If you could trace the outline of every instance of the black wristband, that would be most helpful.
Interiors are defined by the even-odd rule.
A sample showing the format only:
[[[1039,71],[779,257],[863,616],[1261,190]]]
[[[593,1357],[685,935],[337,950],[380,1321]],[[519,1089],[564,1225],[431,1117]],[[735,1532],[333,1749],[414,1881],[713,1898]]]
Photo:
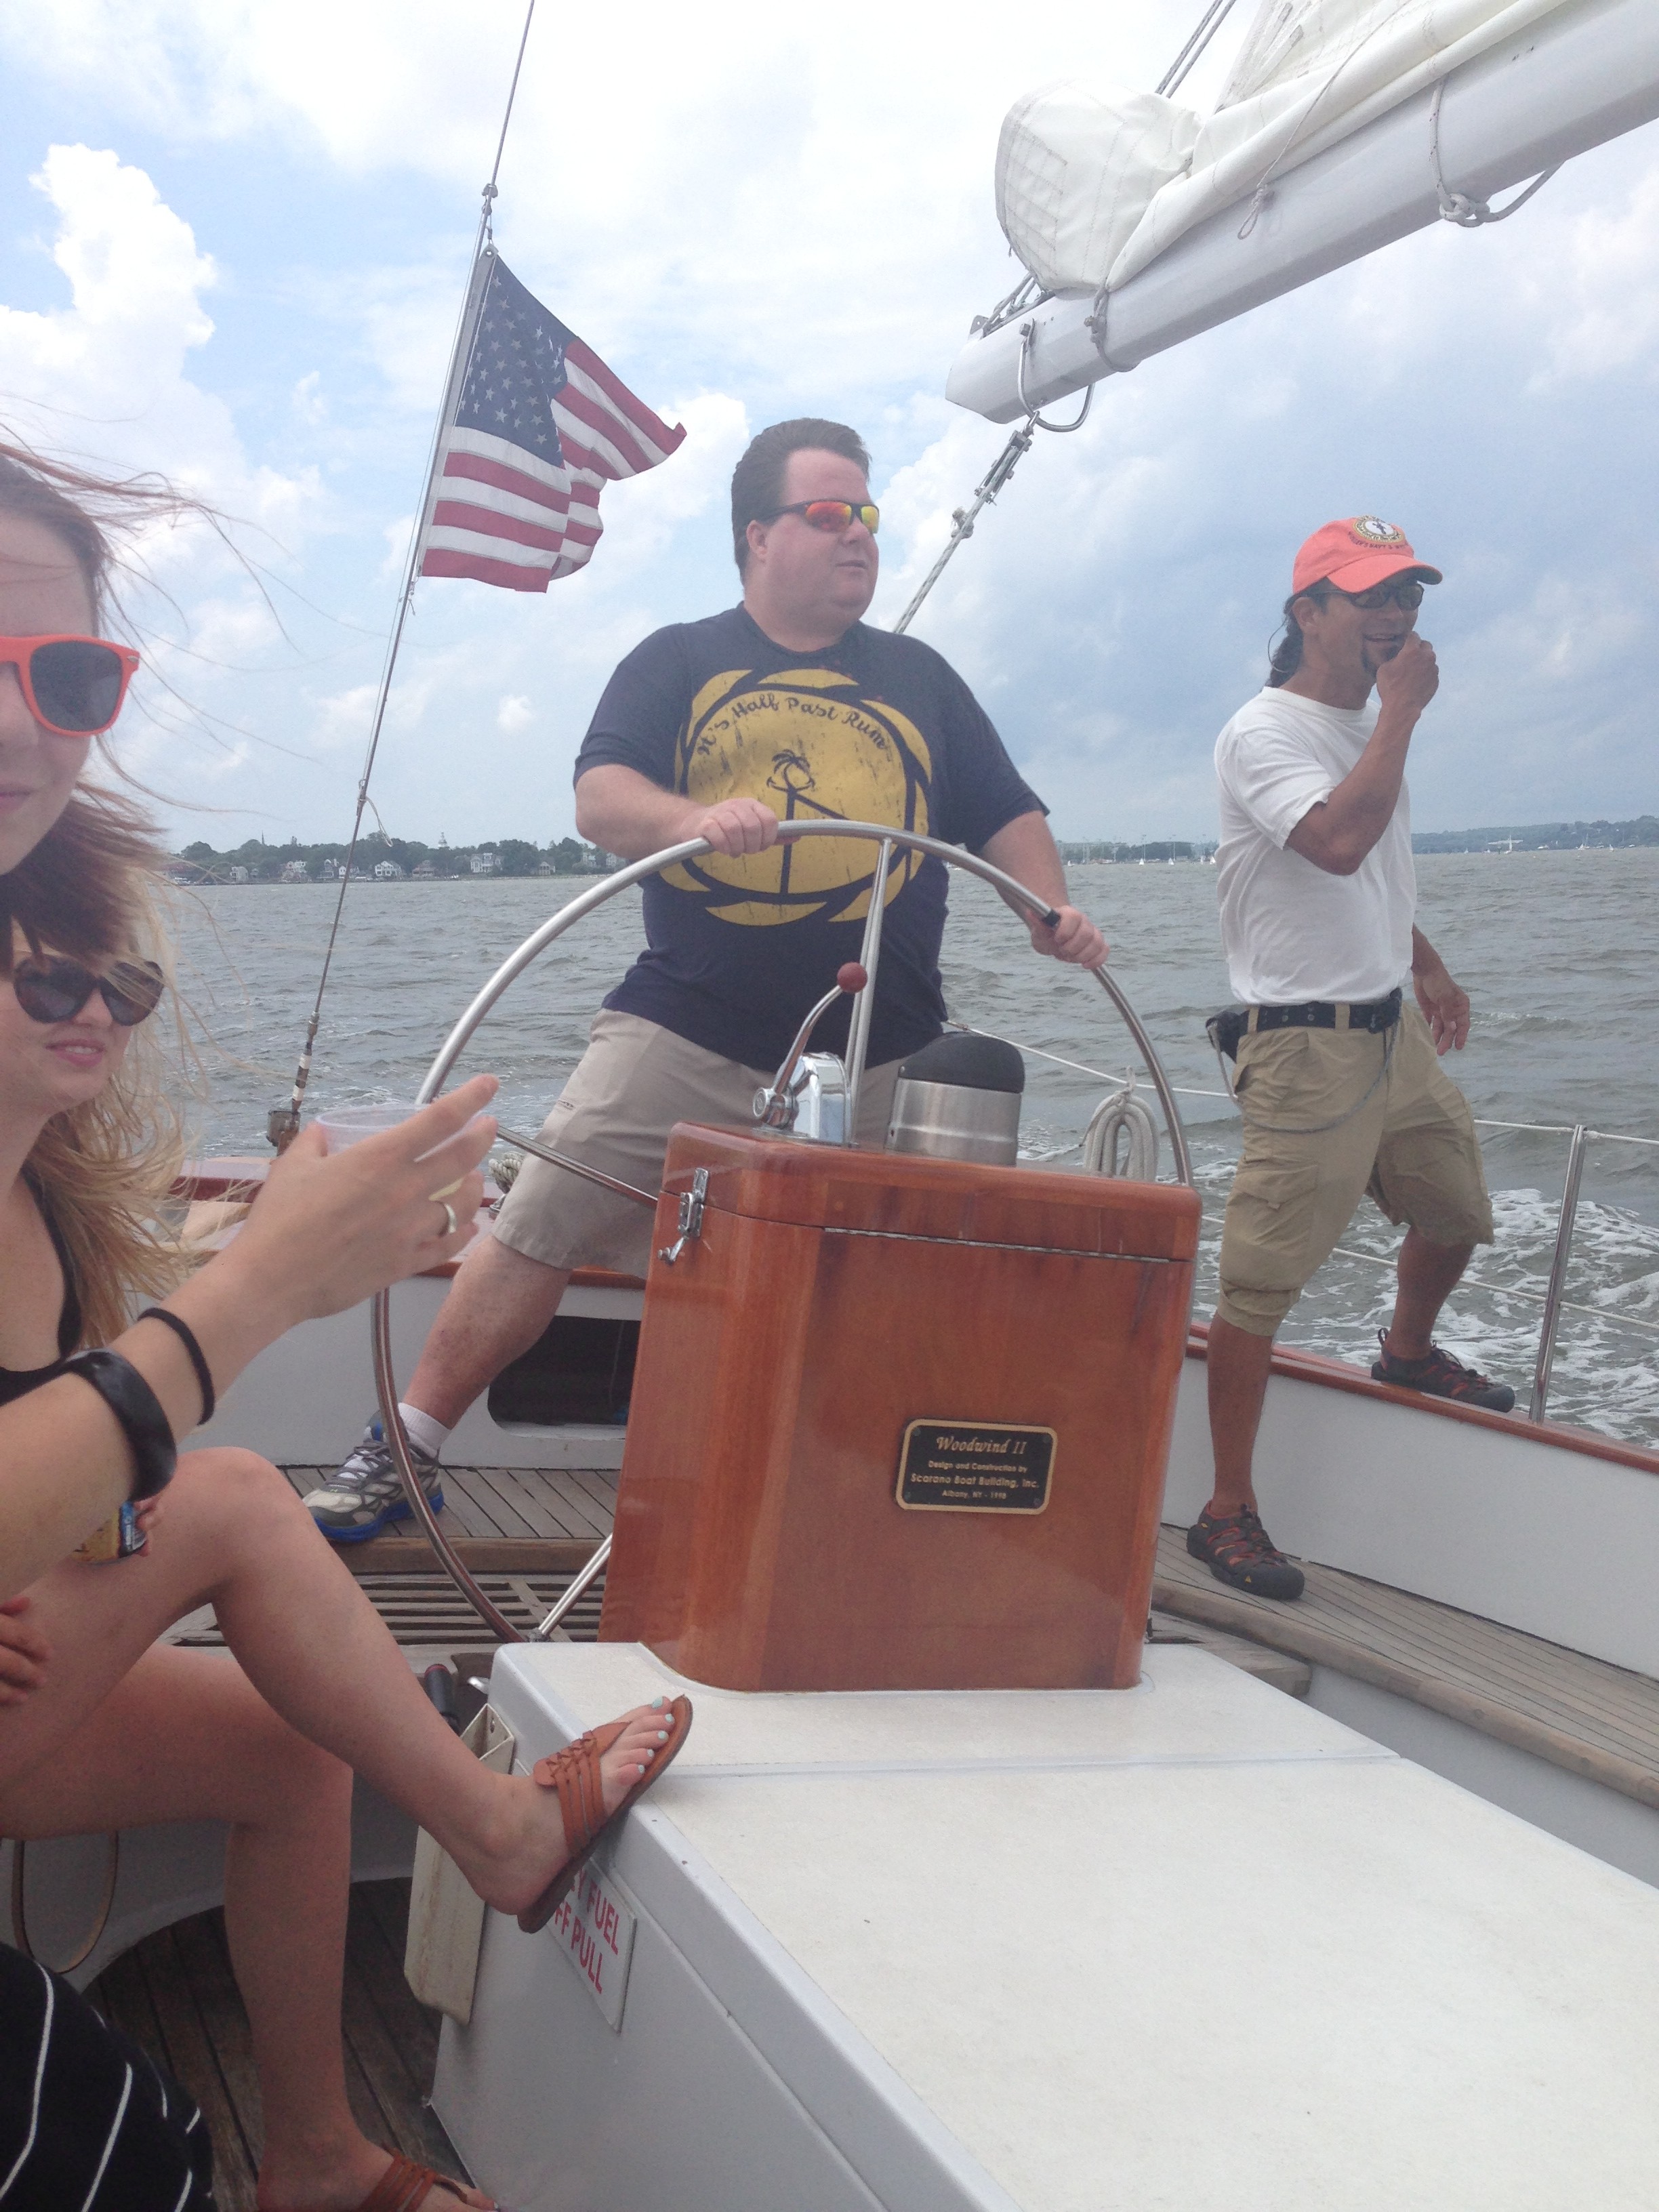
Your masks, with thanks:
[[[84,1378],[100,1395],[122,1429],[132,1458],[135,1474],[128,1499],[135,1503],[156,1495],[170,1481],[177,1463],[176,1444],[165,1413],[149,1382],[134,1365],[122,1356],[106,1349],[91,1349],[75,1354],[64,1363],[63,1373]]]
[[[137,1321],[155,1319],[167,1326],[179,1338],[187,1352],[198,1382],[202,1407],[199,1425],[205,1425],[212,1418],[217,1402],[210,1371],[198,1340],[188,1324],[174,1313],[158,1306],[150,1306],[137,1316]]]

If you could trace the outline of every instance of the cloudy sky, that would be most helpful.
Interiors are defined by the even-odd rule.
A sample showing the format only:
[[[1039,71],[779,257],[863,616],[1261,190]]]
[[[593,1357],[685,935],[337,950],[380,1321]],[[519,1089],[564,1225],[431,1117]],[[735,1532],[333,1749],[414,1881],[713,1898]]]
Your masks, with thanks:
[[[1039,444],[917,625],[974,683],[1065,836],[1199,836],[1214,827],[1209,755],[1218,726],[1258,683],[1295,544],[1328,516],[1371,510],[1399,521],[1449,576],[1426,620],[1446,677],[1413,760],[1416,821],[1426,828],[1659,811],[1650,649],[1656,586],[1654,364],[1659,320],[1659,136],[1652,127],[1572,163],[1513,224],[1471,235],[1441,227],[1105,385],[1081,435]],[[141,609],[157,675],[123,743],[183,839],[343,836],[523,7],[517,0],[59,0],[0,12],[0,417],[46,448],[167,471],[230,514],[265,592],[200,532],[150,545],[155,589]],[[641,635],[734,599],[724,494],[745,436],[781,415],[823,412],[861,425],[873,450],[885,572],[873,619],[893,619],[1006,433],[943,402],[945,372],[969,325],[1013,279],[992,210],[992,161],[1003,110],[1048,77],[1154,84],[1200,12],[1196,0],[1056,0],[1012,36],[1006,13],[919,0],[846,0],[832,25],[752,0],[708,0],[697,8],[540,11],[502,171],[496,236],[514,271],[689,439],[665,468],[605,495],[605,538],[592,568],[538,599],[444,580],[419,589],[374,791],[387,829],[424,839],[568,833],[570,761],[609,667]]]

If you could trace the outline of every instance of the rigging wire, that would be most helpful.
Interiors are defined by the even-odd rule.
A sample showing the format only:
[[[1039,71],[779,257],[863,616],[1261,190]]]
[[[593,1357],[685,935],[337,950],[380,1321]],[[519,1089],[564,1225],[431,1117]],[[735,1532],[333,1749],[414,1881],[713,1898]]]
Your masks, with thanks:
[[[494,264],[493,204],[498,196],[498,177],[537,2],[528,1],[490,175],[482,190],[482,204],[468,286],[453,343],[443,399],[428,446],[422,498],[411,537],[396,614],[381,670],[365,758],[357,788],[356,812],[320,971],[315,1001],[308,1021],[289,1104],[272,1109],[267,1120],[267,1139],[280,1154],[297,1133],[323,1005],[366,812],[374,811],[368,791],[388,704],[392,676],[417,580],[420,550],[441,443],[467,364],[484,286]]]
[[[1022,325],[1018,375],[1018,395],[1028,413],[1025,423],[1014,433],[980,484],[969,507],[954,510],[952,534],[893,628],[894,635],[905,632],[962,544],[969,537],[981,510],[995,498],[1031,445],[1036,428],[1063,435],[1082,428],[1091,406],[1094,385],[1088,386],[1081,410],[1074,421],[1065,424],[1046,422],[1025,396],[1025,368],[1034,344],[1036,324],[1029,320]],[[1170,94],[1183,82],[1237,3],[1235,0],[1212,0],[1156,90],[1162,95]],[[973,335],[988,336],[1026,307],[1037,305],[1048,295],[1029,273],[988,315],[974,318]]]
[[[1026,397],[1024,368],[1033,346],[1036,324],[1029,320],[1021,325],[1022,343],[1018,369],[1018,395],[1028,413],[1026,422],[1013,433],[977,489],[968,507],[953,510],[953,529],[948,540],[893,628],[893,635],[905,632],[963,542],[972,534],[976,519],[1008,482],[1020,460],[1030,449],[1038,429],[1055,434],[1069,434],[1082,428],[1090,412],[1094,386],[1089,386],[1080,412],[1072,422],[1061,424],[1047,422]]]
[[[981,510],[994,500],[1034,441],[1036,424],[1034,416],[1014,432],[980,483],[968,507],[954,509],[951,535],[892,629],[895,635],[904,633],[963,542],[973,534],[975,521]]]
[[[1173,64],[1155,88],[1159,95],[1170,96],[1188,77],[1236,3],[1236,0],[1213,0]]]

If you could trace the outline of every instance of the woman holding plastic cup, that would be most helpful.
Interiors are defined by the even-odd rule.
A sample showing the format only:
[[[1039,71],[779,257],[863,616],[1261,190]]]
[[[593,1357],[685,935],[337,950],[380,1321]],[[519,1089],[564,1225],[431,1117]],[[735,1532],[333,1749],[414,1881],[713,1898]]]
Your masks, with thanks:
[[[169,1164],[142,1025],[163,993],[166,960],[147,896],[155,854],[143,817],[82,777],[91,744],[114,720],[138,656],[100,637],[111,544],[93,509],[140,517],[166,505],[165,495],[100,483],[0,444],[0,896],[9,927],[0,932],[0,1834],[28,1838],[204,1817],[229,1822],[225,1890],[230,1949],[249,2014],[264,2112],[259,2203],[292,2212],[447,2212],[488,2200],[391,2155],[358,2131],[346,2101],[338,2020],[354,1769],[434,1834],[489,1904],[538,1925],[592,1832],[674,1756],[690,1709],[641,1710],[532,1780],[488,1774],[437,1717],[395,1644],[275,1468],[241,1450],[175,1451],[231,1378],[295,1322],[348,1308],[388,1282],[454,1256],[469,1235],[494,1122],[480,1116],[496,1085],[484,1076],[332,1158],[310,1129],[278,1161],[235,1242],[175,1288],[144,1222]],[[173,1621],[210,1601],[233,1656],[157,1644]],[[74,1554],[123,1511],[143,1549],[100,1565]],[[18,2155],[42,2156],[49,2110]],[[127,1325],[133,1293],[162,1299]]]

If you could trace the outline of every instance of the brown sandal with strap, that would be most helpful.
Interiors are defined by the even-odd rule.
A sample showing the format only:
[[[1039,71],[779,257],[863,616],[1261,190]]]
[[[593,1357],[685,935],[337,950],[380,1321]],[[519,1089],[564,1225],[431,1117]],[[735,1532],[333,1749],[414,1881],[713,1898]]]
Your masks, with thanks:
[[[559,1753],[538,1761],[532,1771],[537,1784],[557,1791],[569,1856],[535,1902],[518,1917],[518,1925],[527,1933],[542,1929],[574,1883],[576,1876],[607,1830],[623,1818],[639,1797],[657,1781],[676,1757],[688,1735],[693,1714],[689,1698],[680,1695],[668,1701],[661,1718],[672,1729],[667,1745],[658,1748],[643,1772],[611,1813],[605,1812],[600,1759],[623,1733],[628,1721],[619,1720],[584,1734]]]
[[[459,2184],[432,2169],[411,2160],[394,2150],[390,2154],[391,2163],[370,2192],[356,2208],[356,2212],[417,2212],[434,2187],[447,2190],[458,2203],[465,2203],[462,2192],[466,2185]]]

